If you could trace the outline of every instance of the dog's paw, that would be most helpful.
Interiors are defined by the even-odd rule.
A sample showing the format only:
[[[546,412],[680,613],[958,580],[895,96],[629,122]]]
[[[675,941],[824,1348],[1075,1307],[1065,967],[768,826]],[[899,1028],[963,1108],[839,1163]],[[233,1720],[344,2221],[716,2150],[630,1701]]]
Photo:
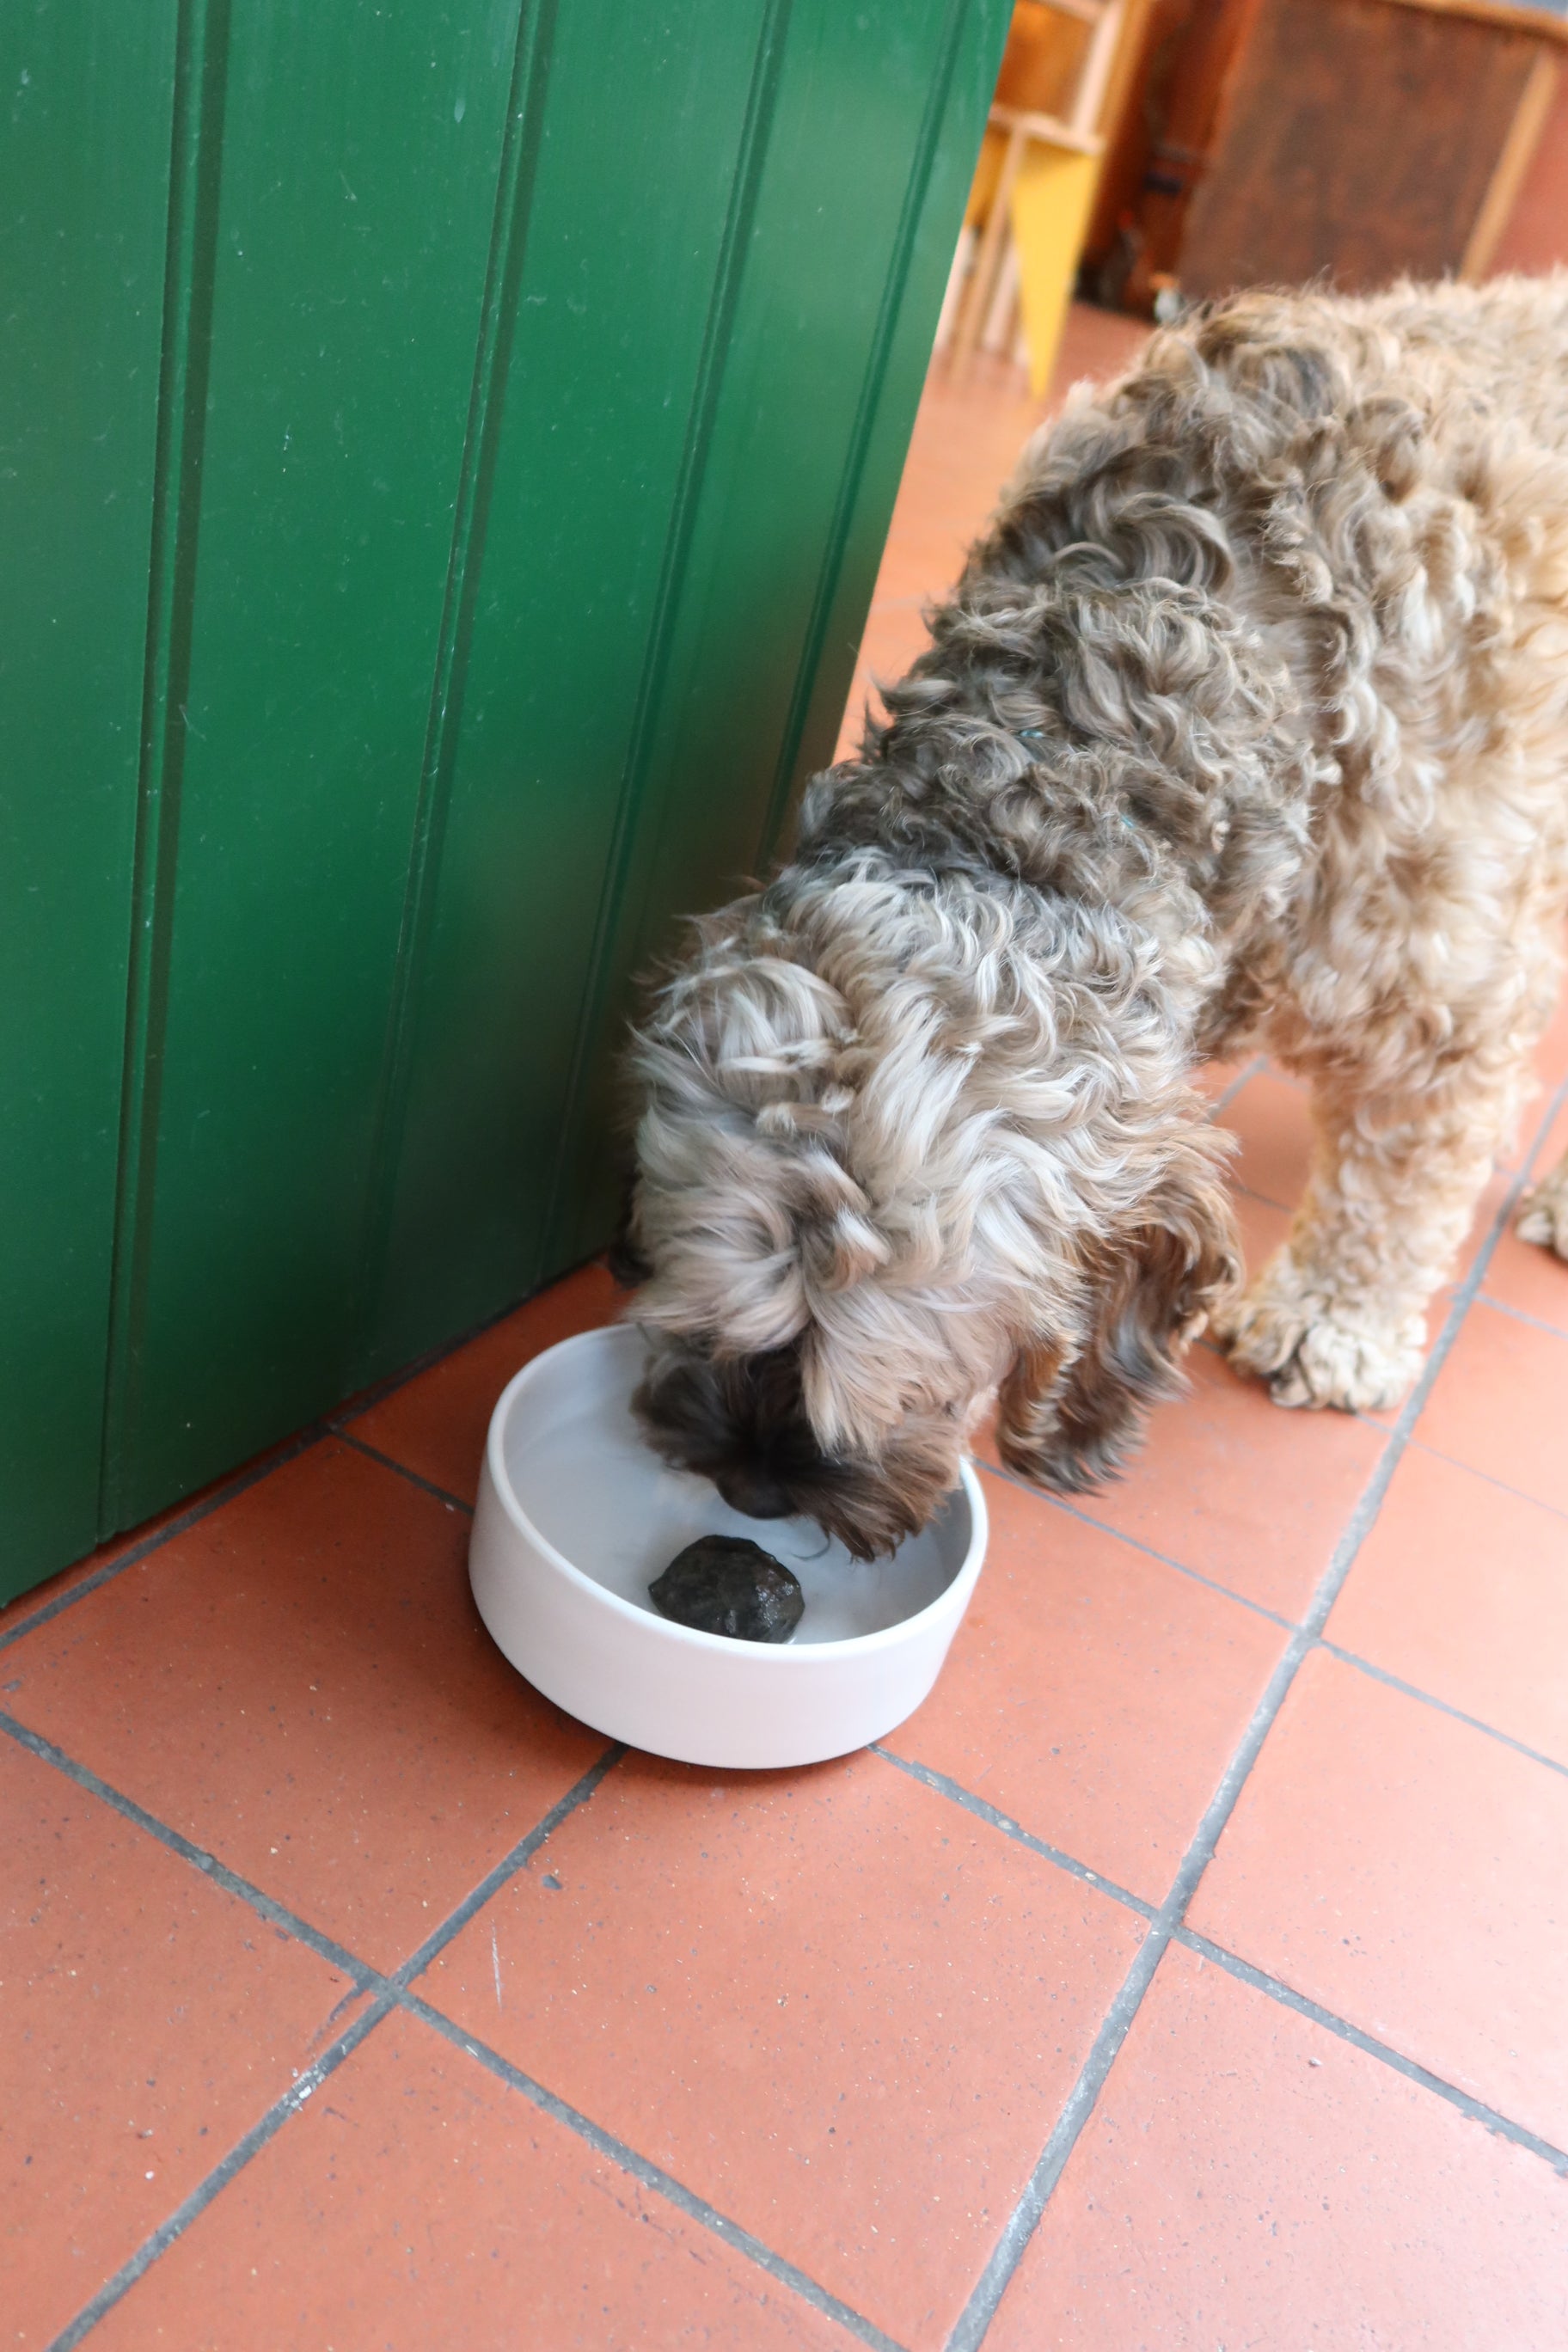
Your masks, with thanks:
[[[1552,1249],[1559,1258],[1568,1261],[1568,1160],[1563,1161],[1526,1195],[1515,1221],[1515,1232],[1521,1239]]]
[[[1288,1260],[1270,1266],[1258,1283],[1216,1320],[1216,1333],[1237,1369],[1268,1381],[1273,1402],[1289,1408],[1335,1408],[1350,1412],[1383,1410],[1399,1404],[1418,1378],[1424,1357],[1424,1328],[1418,1314],[1392,1328],[1373,1324],[1363,1313],[1312,1286]]]

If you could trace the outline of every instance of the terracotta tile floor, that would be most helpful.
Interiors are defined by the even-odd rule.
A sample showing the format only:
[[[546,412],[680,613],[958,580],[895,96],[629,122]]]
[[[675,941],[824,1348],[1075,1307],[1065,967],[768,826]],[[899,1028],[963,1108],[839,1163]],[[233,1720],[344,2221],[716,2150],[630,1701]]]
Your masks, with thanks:
[[[1122,1485],[1068,1507],[987,1472],[994,1538],[975,1601],[936,1693],[882,1748],[813,1771],[746,1777],[684,1769],[613,1748],[537,1698],[491,1650],[468,1600],[463,1550],[482,1433],[495,1394],[528,1354],[615,1311],[607,1276],[589,1267],[387,1394],[98,1556],[0,1616],[2,2343],[234,2352],[851,2347],[1327,2352],[1563,2352],[1568,2320],[1568,1272],[1499,1223],[1532,1157],[1568,1139],[1568,1013],[1541,1051],[1544,1091],[1436,1313],[1433,1373],[1405,1412],[1367,1419],[1283,1414],[1206,1350]],[[921,594],[944,584],[1035,415],[1014,377],[927,396],[871,621],[857,698],[914,649]],[[1254,1260],[1283,1233],[1310,1144],[1306,1096],[1276,1072],[1210,1073],[1215,1115],[1239,1138],[1237,1208]],[[1080,313],[1068,366],[1113,365],[1134,331]]]

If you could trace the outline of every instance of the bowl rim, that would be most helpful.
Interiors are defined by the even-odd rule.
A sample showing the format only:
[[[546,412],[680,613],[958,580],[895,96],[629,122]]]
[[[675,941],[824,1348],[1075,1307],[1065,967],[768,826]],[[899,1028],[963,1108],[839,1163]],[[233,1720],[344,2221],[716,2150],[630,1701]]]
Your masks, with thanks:
[[[502,1437],[517,1397],[543,1367],[571,1352],[640,1336],[635,1324],[622,1320],[570,1335],[531,1359],[510,1380],[492,1410],[484,1451],[490,1484],[506,1517],[544,1560],[572,1586],[653,1636],[732,1657],[739,1649],[756,1661],[772,1661],[782,1672],[806,1671],[814,1661],[867,1656],[918,1638],[921,1628],[955,1607],[961,1619],[984,1559],[989,1538],[988,1514],[981,1484],[969,1457],[960,1459],[960,1486],[970,1513],[970,1535],[962,1560],[948,1584],[921,1610],[873,1633],[805,1644],[745,1643],[683,1625],[622,1598],[579,1568],[547,1538],[524,1509],[507,1471]]]

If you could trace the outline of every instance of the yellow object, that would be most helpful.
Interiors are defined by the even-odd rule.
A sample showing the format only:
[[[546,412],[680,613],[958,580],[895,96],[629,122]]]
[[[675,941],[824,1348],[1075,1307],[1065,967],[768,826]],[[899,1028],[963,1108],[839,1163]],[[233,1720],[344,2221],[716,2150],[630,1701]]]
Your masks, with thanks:
[[[1049,384],[1094,194],[1100,164],[1099,157],[1032,142],[1019,166],[1011,198],[1012,226],[1018,264],[1022,319],[1032,394],[1042,398]]]
[[[1088,224],[1104,140],[1100,123],[1125,20],[1124,0],[1021,0],[1014,33],[1037,16],[1039,4],[1090,30],[1066,115],[999,101],[991,108],[989,127],[939,326],[938,348],[952,346],[951,379],[963,383],[979,349],[1003,350],[1015,339],[1020,315],[1033,390],[1041,396],[1049,383],[1077,261]]]

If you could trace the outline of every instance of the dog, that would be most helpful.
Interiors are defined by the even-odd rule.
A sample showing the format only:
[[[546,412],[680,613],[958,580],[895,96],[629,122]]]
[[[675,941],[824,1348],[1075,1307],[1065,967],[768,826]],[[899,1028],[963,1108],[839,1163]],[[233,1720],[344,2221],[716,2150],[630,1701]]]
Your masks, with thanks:
[[[951,596],[927,614],[930,641],[853,758],[810,783],[793,856],[773,881],[704,919],[634,1035],[637,1164],[620,1265],[651,1352],[637,1406],[654,1445],[751,1517],[809,1516],[860,1559],[885,1552],[937,1510],[980,1416],[995,1402],[1002,1459],[1025,1479],[1070,1492],[1113,1475],[1205,1326],[1283,1405],[1367,1410],[1395,1405],[1421,1370],[1426,1320],[1523,1099],[1558,985],[1568,889],[1568,273],[1542,280],[1233,299],[1155,338],[1135,370],[1100,395],[1084,386],[1034,442]],[[1264,1049],[1310,1083],[1316,1144],[1309,1185],[1284,1244],[1245,1292],[1218,1130],[1194,1081],[1201,1065]],[[1568,1258],[1568,1160],[1527,1199],[1518,1230]]]

